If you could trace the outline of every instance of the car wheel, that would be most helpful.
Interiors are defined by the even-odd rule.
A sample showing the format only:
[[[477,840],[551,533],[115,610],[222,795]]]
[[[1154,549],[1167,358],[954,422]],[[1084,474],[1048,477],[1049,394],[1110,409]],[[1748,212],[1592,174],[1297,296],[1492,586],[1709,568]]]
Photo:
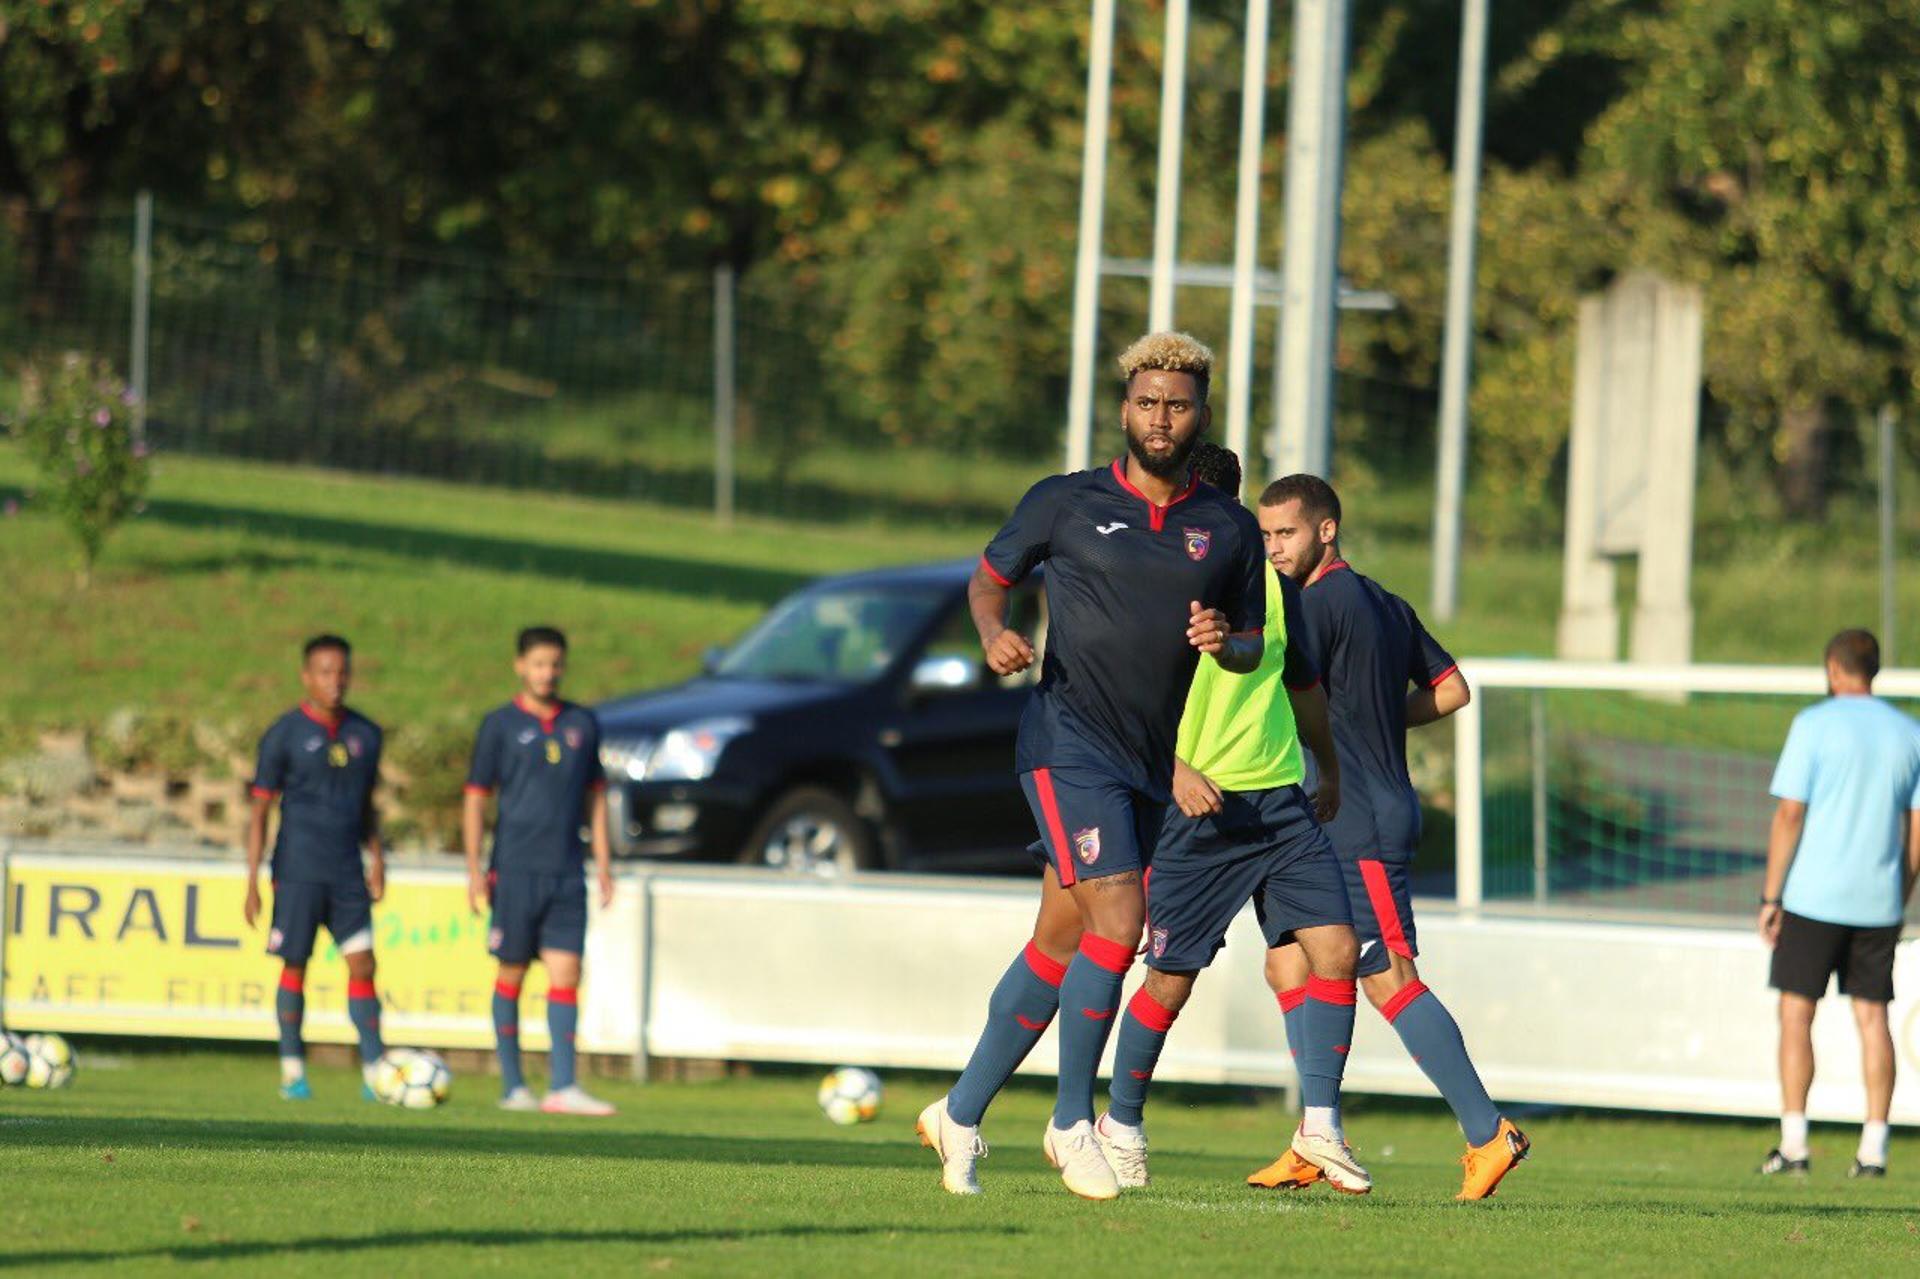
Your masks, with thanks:
[[[802,787],[783,794],[763,818],[739,856],[741,864],[782,871],[801,876],[829,879],[874,865],[874,839],[867,825],[841,796],[820,788]]]

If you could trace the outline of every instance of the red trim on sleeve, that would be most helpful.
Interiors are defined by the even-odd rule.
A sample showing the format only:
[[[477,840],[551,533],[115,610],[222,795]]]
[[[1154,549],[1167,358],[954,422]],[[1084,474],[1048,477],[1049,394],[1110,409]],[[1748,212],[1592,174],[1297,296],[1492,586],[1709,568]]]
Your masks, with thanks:
[[[496,981],[494,990],[497,995],[512,1000],[516,1000],[520,997],[521,989],[520,985],[511,985],[503,981]]]
[[[550,1003],[565,1005],[578,1005],[578,987],[550,987],[547,998]]]
[[[1177,1015],[1177,1011],[1167,1009],[1151,996],[1144,986],[1138,990],[1129,1002],[1128,1009],[1132,1016],[1149,1029],[1163,1034],[1169,1031]]]
[[[349,999],[369,999],[376,998],[375,983],[371,980],[349,979],[347,990]]]
[[[1290,1013],[1298,1009],[1305,1000],[1307,995],[1307,989],[1304,985],[1276,992],[1276,998],[1283,1013]]]
[[[304,988],[304,969],[289,966],[283,968],[279,981],[279,989],[294,993],[302,993]]]
[[[465,794],[491,795],[494,791],[494,787],[470,782],[465,784],[463,789]]]
[[[1371,907],[1375,915],[1382,941],[1389,951],[1410,958],[1414,955],[1406,940],[1403,928],[1384,865],[1378,859],[1363,859],[1358,862]]]
[[[1328,1004],[1350,1006],[1356,1003],[1356,984],[1352,979],[1338,980],[1323,979],[1317,976],[1310,976],[1304,990],[1306,998]]]
[[[1427,687],[1431,689],[1437,687],[1458,671],[1459,667],[1456,663],[1428,681]]]
[[[1058,879],[1062,887],[1071,887],[1077,880],[1072,857],[1058,806],[1050,770],[1046,768],[1038,768],[1033,773],[1036,794],[1042,811],[1046,841],[1050,846]]]
[[[278,795],[277,791],[257,785],[250,786],[250,795],[255,798],[261,798],[270,799],[274,798]]]
[[[1050,986],[1058,988],[1063,980],[1067,966],[1053,959],[1042,951],[1034,941],[1030,940],[1023,951],[1022,958],[1036,977]]]
[[[981,565],[993,581],[1005,588],[1011,588],[1016,584],[1011,580],[1005,577],[997,570],[983,553],[980,560]]]
[[[1077,952],[1096,965],[1112,973],[1123,974],[1129,970],[1135,957],[1135,951],[1132,945],[1110,940],[1091,933],[1084,933]]]
[[[589,793],[597,793],[604,792],[608,787],[608,783],[606,779],[602,778],[593,781],[589,783],[588,788]]]
[[[1422,995],[1428,993],[1428,988],[1423,982],[1416,980],[1403,987],[1380,1008],[1381,1016],[1391,1024],[1407,1006]]]

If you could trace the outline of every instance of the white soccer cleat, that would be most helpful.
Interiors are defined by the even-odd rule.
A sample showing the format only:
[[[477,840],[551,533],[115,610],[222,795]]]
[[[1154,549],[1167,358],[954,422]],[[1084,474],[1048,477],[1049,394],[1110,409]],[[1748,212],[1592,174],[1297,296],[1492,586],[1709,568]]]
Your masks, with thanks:
[[[536,1112],[541,1110],[541,1103],[523,1084],[506,1094],[496,1103],[499,1109],[516,1112]]]
[[[1291,1150],[1302,1159],[1320,1169],[1328,1183],[1341,1192],[1357,1195],[1371,1193],[1371,1179],[1367,1170],[1357,1163],[1350,1148],[1341,1140],[1332,1137],[1308,1134],[1303,1130],[1297,1130],[1291,1142]]]
[[[975,1195],[982,1193],[976,1177],[976,1161],[987,1156],[988,1148],[980,1136],[978,1127],[961,1125],[952,1119],[947,1110],[946,1098],[942,1097],[923,1109],[916,1123],[916,1129],[923,1145],[933,1150],[942,1162],[942,1185],[950,1194]]]
[[[616,1107],[590,1095],[576,1085],[558,1090],[549,1092],[539,1106],[542,1113],[598,1117],[610,1116],[616,1113]]]
[[[1140,1188],[1149,1185],[1148,1158],[1148,1142],[1143,1126],[1130,1126],[1113,1119],[1109,1113],[1103,1113],[1093,1126],[1095,1139],[1113,1171],[1120,1188]]]
[[[1121,1185],[1094,1135],[1092,1123],[1082,1119],[1063,1131],[1054,1127],[1050,1120],[1043,1142],[1043,1150],[1050,1163],[1061,1172],[1063,1182],[1072,1193],[1091,1200],[1108,1200],[1118,1197]]]

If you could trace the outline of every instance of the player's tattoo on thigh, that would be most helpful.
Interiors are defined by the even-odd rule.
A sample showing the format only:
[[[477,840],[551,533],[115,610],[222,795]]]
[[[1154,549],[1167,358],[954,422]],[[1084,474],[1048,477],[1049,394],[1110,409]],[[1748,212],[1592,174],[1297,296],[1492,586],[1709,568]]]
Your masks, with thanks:
[[[1103,877],[1090,881],[1096,891],[1106,891],[1122,887],[1139,888],[1141,881],[1140,873],[1133,871],[1129,871]]]

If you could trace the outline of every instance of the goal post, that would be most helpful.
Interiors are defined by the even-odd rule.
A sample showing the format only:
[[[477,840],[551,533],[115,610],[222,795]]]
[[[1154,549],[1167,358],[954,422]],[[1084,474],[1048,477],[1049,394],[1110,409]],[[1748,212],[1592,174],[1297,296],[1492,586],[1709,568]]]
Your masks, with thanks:
[[[1474,698],[1453,717],[1451,776],[1455,902],[1463,914],[1498,905],[1530,904],[1559,911],[1702,916],[1746,915],[1754,909],[1765,862],[1771,770],[1794,714],[1828,694],[1823,669],[1817,666],[1669,665],[1481,658],[1460,663]],[[1920,669],[1883,670],[1873,691],[1909,714],[1920,713]]]

